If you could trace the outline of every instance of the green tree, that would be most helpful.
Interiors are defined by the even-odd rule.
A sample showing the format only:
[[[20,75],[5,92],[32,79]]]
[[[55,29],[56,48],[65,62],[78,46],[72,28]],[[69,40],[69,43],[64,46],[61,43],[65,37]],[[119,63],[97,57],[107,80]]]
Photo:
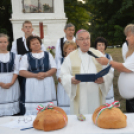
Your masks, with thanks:
[[[67,23],[68,22],[70,22],[74,24],[76,28],[76,31],[83,28],[83,29],[87,29],[88,31],[89,27],[88,22],[89,22],[90,16],[89,14],[83,5],[82,2],[79,2],[76,0],[71,1],[73,0],[64,0],[65,6],[65,12],[68,19]]]
[[[90,26],[89,30],[92,34],[92,40],[94,43],[95,38],[99,36],[103,36],[104,37],[108,40],[109,44],[110,45],[114,45],[121,44],[125,41],[125,37],[123,33],[124,28],[127,24],[132,23],[134,23],[134,1],[132,0],[127,0],[129,1],[123,0],[84,0],[86,1],[86,5],[85,7],[87,11],[91,13],[92,17],[89,21],[90,21],[92,25]]]

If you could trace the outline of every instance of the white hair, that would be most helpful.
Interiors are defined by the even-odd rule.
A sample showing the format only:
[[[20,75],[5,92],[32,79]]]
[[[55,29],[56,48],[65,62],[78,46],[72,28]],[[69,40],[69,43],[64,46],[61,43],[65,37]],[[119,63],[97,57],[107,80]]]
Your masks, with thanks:
[[[128,32],[132,32],[134,35],[134,24],[130,24],[126,26],[124,30],[124,34],[127,35]]]
[[[90,38],[90,33],[86,30],[84,29],[79,30],[76,34],[76,39],[78,39],[78,36],[80,33],[87,32],[89,35]]]

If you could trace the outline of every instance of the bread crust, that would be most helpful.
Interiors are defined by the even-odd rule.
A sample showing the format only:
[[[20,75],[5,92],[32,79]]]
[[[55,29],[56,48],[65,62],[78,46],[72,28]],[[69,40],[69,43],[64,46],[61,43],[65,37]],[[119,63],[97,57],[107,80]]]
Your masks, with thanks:
[[[127,126],[127,122],[126,121],[127,117],[126,115],[122,113],[122,111],[118,108],[112,107],[114,108],[108,109],[108,108],[103,111],[99,116],[97,120],[97,121],[96,123],[96,118],[99,112],[104,106],[101,106],[97,108],[94,112],[92,116],[92,119],[94,123],[95,124],[99,127],[101,128],[112,129],[123,128]]]
[[[66,126],[68,121],[68,118],[66,114],[62,109],[58,107],[54,107],[53,109],[47,109],[37,114],[37,116],[33,123],[33,127],[36,129],[47,131],[55,130],[60,129]]]

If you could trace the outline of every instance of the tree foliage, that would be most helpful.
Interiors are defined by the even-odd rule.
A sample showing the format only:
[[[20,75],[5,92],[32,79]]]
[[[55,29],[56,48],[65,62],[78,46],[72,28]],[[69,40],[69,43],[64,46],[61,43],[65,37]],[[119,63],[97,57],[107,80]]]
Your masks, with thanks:
[[[86,10],[92,14],[92,17],[90,21],[92,25],[90,26],[89,31],[91,31],[93,39],[94,41],[96,37],[101,36],[105,37],[108,41],[110,46],[111,45],[116,45],[121,44],[125,41],[125,37],[123,31],[126,25],[132,23],[134,23],[134,1],[132,0],[127,0],[129,1],[123,0],[86,0],[86,2],[87,8],[85,5]]]
[[[87,11],[81,2],[79,2],[76,0],[71,1],[73,0],[64,0],[65,4],[65,12],[68,19],[68,22],[70,22],[74,24],[76,28],[76,31],[82,28],[83,28],[88,30],[89,28],[89,24],[88,26],[89,20],[90,19],[91,19],[90,15],[89,14],[91,13],[87,12]]]
[[[125,36],[123,32],[124,29],[127,24],[134,23],[134,0],[82,0],[86,2],[85,4],[82,4],[82,2],[78,2],[77,0],[70,1],[72,0],[64,0],[65,2],[65,12],[66,12],[68,19],[68,21],[70,21],[76,25],[74,26],[78,27],[76,29],[84,28],[88,30],[91,34],[92,38],[92,43],[94,42],[95,38],[99,37],[97,36],[102,36],[106,38],[108,41],[110,46],[111,45],[115,45],[122,44],[125,40]],[[91,24],[89,27],[87,24],[89,21]],[[67,7],[68,5],[68,8],[66,8]],[[84,27],[83,25],[84,23]]]

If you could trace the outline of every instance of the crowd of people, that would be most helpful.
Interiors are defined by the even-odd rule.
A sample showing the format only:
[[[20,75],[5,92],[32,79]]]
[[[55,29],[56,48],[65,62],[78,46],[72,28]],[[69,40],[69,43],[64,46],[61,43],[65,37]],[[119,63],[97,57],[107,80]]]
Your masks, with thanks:
[[[46,106],[49,102],[53,102],[55,106],[61,107],[67,114],[92,114],[96,108],[102,104],[114,102],[114,93],[113,86],[114,68],[121,72],[118,83],[121,96],[127,99],[127,112],[133,112],[134,110],[133,106],[134,102],[133,79],[134,64],[132,59],[134,55],[134,26],[133,24],[126,26],[125,31],[126,39],[128,43],[126,47],[125,52],[123,52],[124,63],[120,63],[113,61],[112,56],[105,52],[108,44],[106,39],[102,37],[96,38],[94,45],[95,48],[92,48],[90,42],[91,37],[89,31],[82,29],[76,32],[76,37],[74,36],[75,32],[75,26],[70,23],[66,24],[64,28],[65,36],[57,40],[56,48],[55,59],[46,49],[41,39],[37,36],[32,34],[33,30],[34,30],[31,22],[27,20],[22,24],[22,31],[24,32],[24,36],[19,38],[12,43],[11,51],[8,51],[7,49],[9,42],[9,37],[5,34],[1,33],[0,36],[0,116],[15,115],[34,115],[38,113],[36,109],[39,104]],[[82,82],[76,79],[75,76],[77,74],[95,74],[105,68],[110,65],[112,66],[109,71],[106,75],[95,80],[95,82]],[[53,77],[54,74],[56,74],[58,82],[57,89],[56,91],[55,83]],[[90,51],[100,58],[94,58],[86,52]]]

